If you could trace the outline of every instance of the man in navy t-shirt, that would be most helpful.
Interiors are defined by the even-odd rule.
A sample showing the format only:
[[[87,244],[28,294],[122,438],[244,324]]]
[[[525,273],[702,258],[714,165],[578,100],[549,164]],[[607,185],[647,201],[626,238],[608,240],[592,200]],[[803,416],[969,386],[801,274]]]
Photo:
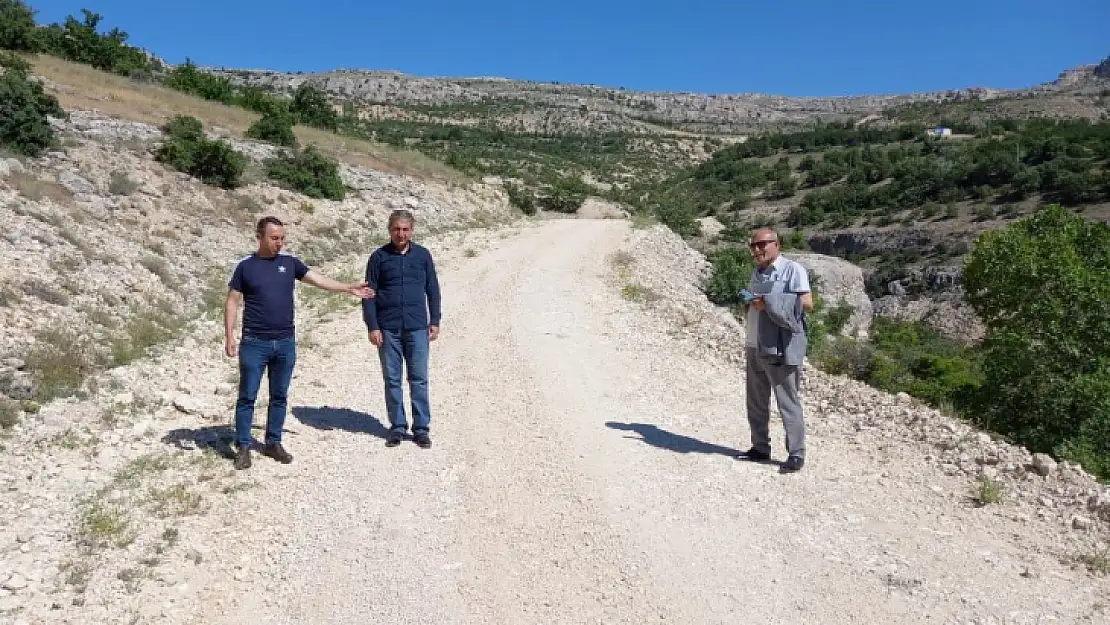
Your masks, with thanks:
[[[258,251],[238,262],[228,284],[229,290],[225,306],[225,350],[228,357],[239,357],[240,382],[235,417],[237,452],[235,459],[235,469],[246,469],[251,465],[250,451],[254,442],[251,432],[256,397],[264,371],[268,370],[269,401],[263,453],[283,463],[290,463],[293,457],[281,445],[287,402],[287,393],[296,359],[293,289],[298,280],[329,291],[347,293],[363,299],[373,297],[375,293],[364,283],[342,284],[311,270],[297,257],[281,252],[285,238],[284,224],[275,217],[264,217],[257,223],[256,233],[259,243]],[[235,342],[235,323],[240,301],[243,305],[242,336],[239,344]]]

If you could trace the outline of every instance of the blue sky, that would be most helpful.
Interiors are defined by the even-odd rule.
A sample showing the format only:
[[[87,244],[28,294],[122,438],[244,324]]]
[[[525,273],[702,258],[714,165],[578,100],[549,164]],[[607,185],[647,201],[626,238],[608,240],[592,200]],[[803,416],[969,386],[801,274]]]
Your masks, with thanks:
[[[30,0],[40,24],[58,21],[87,7],[103,15],[103,30],[116,26],[130,34],[129,43],[147,48],[173,64],[190,57],[198,64],[311,72],[339,68],[391,69],[422,76],[491,76],[653,90],[721,93],[758,92],[791,95],[831,95],[896,93],[977,86],[1018,87],[1053,80],[1062,69],[1110,56],[1110,0],[935,0],[930,3],[901,0],[773,0],[749,1],[565,0],[561,1],[447,0],[404,1],[324,0],[317,2],[278,0],[194,0],[179,3],[162,0]]]

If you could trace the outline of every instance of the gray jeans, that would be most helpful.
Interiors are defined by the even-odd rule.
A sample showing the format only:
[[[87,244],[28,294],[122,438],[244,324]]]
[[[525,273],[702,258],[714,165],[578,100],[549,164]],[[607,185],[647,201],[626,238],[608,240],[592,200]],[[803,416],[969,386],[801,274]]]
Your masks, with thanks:
[[[755,348],[746,347],[746,394],[747,416],[751,433],[752,447],[757,451],[771,454],[769,426],[770,414],[770,397],[773,391],[783,421],[787,451],[790,456],[805,457],[805,433],[803,413],[799,395],[800,372],[798,366],[776,366],[764,364],[759,358]]]

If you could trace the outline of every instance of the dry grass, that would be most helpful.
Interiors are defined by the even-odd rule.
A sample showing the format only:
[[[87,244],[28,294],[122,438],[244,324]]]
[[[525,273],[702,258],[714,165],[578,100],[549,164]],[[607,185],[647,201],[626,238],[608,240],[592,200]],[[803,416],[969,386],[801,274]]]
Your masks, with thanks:
[[[36,202],[47,199],[62,206],[73,206],[73,194],[63,186],[55,182],[41,179],[32,172],[14,172],[9,175],[9,184],[24,197]]]
[[[239,138],[260,115],[247,110],[197,98],[162,86],[140,82],[46,55],[28,57],[33,66],[33,72],[50,80],[56,87],[49,89],[65,109],[96,110],[107,115],[160,126],[175,115],[191,115],[201,120],[206,126],[222,128]],[[395,149],[391,146],[338,135],[317,129],[298,126],[294,131],[301,144],[315,144],[324,152],[348,164],[387,172],[464,185],[469,182],[463,174],[415,151]]]

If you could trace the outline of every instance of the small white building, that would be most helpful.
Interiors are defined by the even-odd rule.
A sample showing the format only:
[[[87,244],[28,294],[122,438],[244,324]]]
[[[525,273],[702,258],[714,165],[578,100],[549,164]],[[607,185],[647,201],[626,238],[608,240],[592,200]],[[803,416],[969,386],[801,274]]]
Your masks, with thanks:
[[[949,127],[938,126],[937,127],[931,128],[926,131],[926,134],[930,136],[941,137],[951,137],[952,131]]]

